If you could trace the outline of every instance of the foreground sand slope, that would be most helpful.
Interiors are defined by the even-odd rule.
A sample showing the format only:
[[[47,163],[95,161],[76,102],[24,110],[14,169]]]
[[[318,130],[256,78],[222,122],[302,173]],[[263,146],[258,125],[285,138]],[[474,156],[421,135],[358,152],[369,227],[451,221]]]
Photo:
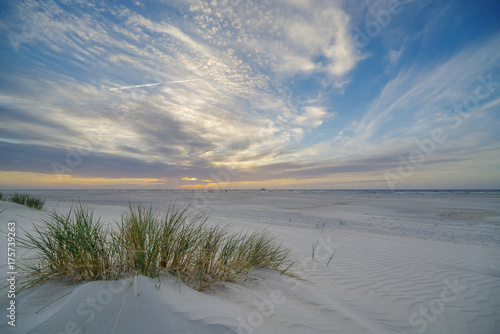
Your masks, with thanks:
[[[142,276],[125,278],[115,282],[92,282],[70,286],[63,280],[37,287],[16,296],[16,328],[9,326],[6,306],[2,306],[0,332],[13,333],[496,333],[500,332],[500,248],[496,242],[498,235],[495,204],[498,199],[471,203],[471,198],[459,199],[475,207],[464,210],[465,204],[442,197],[439,201],[413,197],[398,202],[391,198],[317,198],[287,195],[261,195],[240,193],[230,198],[214,197],[209,206],[214,209],[211,222],[231,223],[234,229],[253,229],[267,227],[293,249],[298,262],[296,271],[305,281],[280,275],[268,269],[259,270],[251,281],[229,284],[201,293],[179,285],[175,278],[166,278],[159,283]],[[0,225],[3,230],[9,221],[16,221],[18,230],[40,220],[44,213],[11,203],[0,202],[0,211],[7,208],[0,216]],[[98,213],[118,218],[126,203],[110,206],[92,204]],[[469,224],[459,217],[450,218],[455,212],[471,212],[475,215]],[[0,241],[0,260],[3,264],[7,256],[5,236]],[[432,225],[442,237],[425,238],[426,234],[432,232]],[[464,227],[454,234],[444,233],[453,225]],[[71,204],[58,202],[59,208],[68,208]],[[317,243],[314,260],[312,256],[312,245]],[[5,282],[6,271],[4,267],[0,277]],[[409,218],[404,221],[405,209]],[[394,227],[397,220],[402,224]]]

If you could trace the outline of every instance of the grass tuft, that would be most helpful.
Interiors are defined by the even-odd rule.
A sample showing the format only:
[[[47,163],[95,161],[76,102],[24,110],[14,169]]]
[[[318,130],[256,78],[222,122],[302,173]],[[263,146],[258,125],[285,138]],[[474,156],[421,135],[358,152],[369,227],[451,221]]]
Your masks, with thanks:
[[[25,237],[19,239],[20,244],[35,254],[27,261],[23,261],[27,277],[21,288],[28,288],[57,278],[68,277],[74,281],[106,280],[133,274],[141,274],[155,279],[163,275],[174,275],[190,286],[201,291],[206,289],[215,283],[243,278],[256,268],[269,267],[284,274],[291,268],[294,262],[289,259],[290,249],[286,248],[265,230],[248,234],[238,233],[230,233],[228,226],[206,226],[208,215],[195,215],[190,212],[188,207],[177,207],[171,204],[164,215],[157,215],[151,207],[129,205],[129,211],[123,214],[115,230],[105,229],[99,218],[95,218],[92,211],[80,203],[67,214],[61,214],[54,211],[45,218],[43,227],[34,227],[34,232],[26,232]]]
[[[157,219],[154,214],[152,208],[147,209],[139,207],[135,208],[130,205],[130,211],[122,215],[121,225],[119,224],[118,232],[113,234],[114,253],[119,255],[119,261],[122,271],[133,271],[148,276],[157,276],[157,269],[155,265],[158,260],[160,244],[160,233]]]
[[[74,281],[80,281],[110,279],[116,276],[113,266],[110,250],[108,246],[108,234],[100,220],[94,218],[93,211],[83,207],[80,202],[77,207],[71,210],[66,214],[60,214],[55,211],[49,214],[47,218],[43,220],[44,226],[40,227],[34,227],[34,232],[25,232],[25,237],[18,238],[20,244],[34,253],[32,257],[23,262],[23,268],[28,274],[22,288],[28,288],[57,278],[68,277]]]
[[[42,210],[45,203],[42,199],[32,196],[26,193],[20,193],[16,192],[12,194],[11,194],[9,198],[9,201],[23,205],[40,210]]]

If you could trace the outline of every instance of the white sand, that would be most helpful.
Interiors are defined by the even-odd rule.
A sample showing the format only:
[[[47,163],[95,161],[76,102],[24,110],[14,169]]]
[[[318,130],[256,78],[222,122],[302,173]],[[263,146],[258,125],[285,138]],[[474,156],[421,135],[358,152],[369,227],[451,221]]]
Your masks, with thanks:
[[[7,325],[7,305],[3,305],[0,318],[0,333],[330,333],[500,333],[500,195],[406,194],[313,194],[282,192],[238,192],[198,194],[189,192],[63,191],[29,191],[47,198],[46,208],[69,209],[72,200],[78,197],[106,221],[117,220],[130,201],[156,204],[160,212],[172,197],[180,204],[192,202],[199,208],[212,208],[211,223],[232,224],[234,230],[268,228],[292,248],[299,262],[295,270],[306,282],[284,276],[267,269],[257,271],[259,285],[230,283],[208,292],[201,293],[177,284],[175,279],[166,278],[159,284],[146,277],[129,278],[114,282],[93,282],[71,286],[65,281],[53,282],[16,295],[16,328]],[[33,222],[38,223],[44,213],[11,203],[0,202],[0,220],[1,232],[7,232],[7,223],[15,220],[17,230],[30,227]],[[4,264],[7,258],[7,239],[3,234],[0,238],[0,263]],[[311,258],[312,246],[319,239],[314,261]],[[7,267],[0,269],[0,279],[5,282]],[[334,251],[335,255],[327,267],[326,262]]]

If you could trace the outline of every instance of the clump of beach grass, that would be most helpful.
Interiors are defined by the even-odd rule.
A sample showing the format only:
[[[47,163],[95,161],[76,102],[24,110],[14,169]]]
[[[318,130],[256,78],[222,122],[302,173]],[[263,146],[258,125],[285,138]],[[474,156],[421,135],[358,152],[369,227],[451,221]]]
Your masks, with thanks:
[[[121,272],[131,271],[154,278],[166,274],[171,274],[181,278],[187,284],[199,290],[204,290],[216,282],[225,281],[233,281],[254,269],[268,266],[285,274],[294,262],[289,259],[290,250],[286,248],[266,231],[243,234],[230,233],[228,226],[206,226],[207,215],[195,215],[185,207],[176,207],[172,204],[162,218],[155,215],[151,207],[130,206],[129,211],[123,215],[118,230],[113,236],[115,252],[121,257],[122,268]]]
[[[109,233],[99,219],[94,217],[93,212],[80,203],[65,214],[60,214],[54,210],[42,221],[43,227],[34,227],[33,232],[25,232],[25,237],[18,238],[19,242],[23,247],[32,252],[32,256],[24,261],[22,267],[27,275],[21,288],[28,288],[58,278],[67,277],[75,281],[113,279],[117,274],[113,265],[111,250],[109,246]]]
[[[130,212],[123,214],[121,222],[118,227],[118,231],[112,234],[113,246],[113,250],[118,257],[118,262],[120,266],[119,271],[133,271],[148,276],[157,276],[157,272],[156,263],[158,259],[160,246],[160,231],[157,219],[153,212],[152,208],[147,209],[139,207],[136,208],[130,207]]]
[[[40,210],[42,210],[45,203],[44,200],[30,195],[31,194],[14,192],[14,193],[10,195],[9,200],[11,202],[17,203],[23,205]]]
[[[209,215],[195,214],[186,207],[177,207],[171,204],[163,215],[158,215],[152,207],[136,206],[130,205],[128,212],[124,213],[114,229],[105,227],[99,218],[95,218],[92,211],[80,204],[65,215],[54,211],[44,220],[42,227],[34,227],[34,232],[26,232],[20,243],[34,255],[28,261],[24,261],[24,270],[28,273],[22,288],[28,288],[57,278],[68,277],[74,281],[107,280],[132,275],[142,275],[154,278],[171,275],[177,277],[190,286],[201,291],[206,289],[218,282],[234,281],[240,278],[245,279],[250,272],[256,268],[269,267],[283,274],[288,273],[294,262],[290,258],[290,249],[285,247],[269,234],[267,230],[250,233],[230,233],[228,226],[210,226],[206,224]]]

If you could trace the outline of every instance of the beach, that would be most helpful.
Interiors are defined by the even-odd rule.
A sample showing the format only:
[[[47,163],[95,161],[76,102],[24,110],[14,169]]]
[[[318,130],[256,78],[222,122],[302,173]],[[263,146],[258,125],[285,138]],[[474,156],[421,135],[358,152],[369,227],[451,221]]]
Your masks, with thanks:
[[[9,303],[2,305],[0,332],[7,333],[364,333],[500,333],[500,193],[489,191],[275,191],[271,190],[237,191],[220,189],[209,192],[191,191],[112,190],[30,190],[26,192],[45,199],[45,209],[66,212],[79,201],[108,223],[120,220],[121,214],[128,209],[129,203],[151,205],[159,212],[166,210],[169,204],[190,205],[193,210],[210,214],[207,224],[230,225],[230,231],[253,231],[266,229],[292,250],[292,255],[297,261],[293,269],[294,276],[282,275],[268,268],[257,269],[251,279],[245,282],[226,282],[201,293],[183,285],[174,277],[164,277],[160,282],[140,275],[109,282],[99,281],[69,285],[67,280],[58,280],[15,294],[15,327],[9,324]],[[0,277],[3,283],[11,276],[8,272],[7,236],[9,223],[14,223],[17,236],[41,223],[47,213],[0,200],[0,225],[3,233],[0,239]],[[16,250],[16,261],[23,261],[21,247]]]

